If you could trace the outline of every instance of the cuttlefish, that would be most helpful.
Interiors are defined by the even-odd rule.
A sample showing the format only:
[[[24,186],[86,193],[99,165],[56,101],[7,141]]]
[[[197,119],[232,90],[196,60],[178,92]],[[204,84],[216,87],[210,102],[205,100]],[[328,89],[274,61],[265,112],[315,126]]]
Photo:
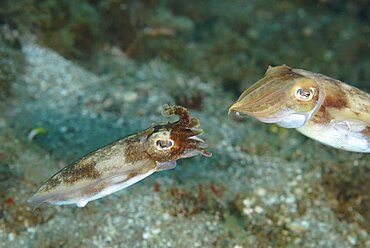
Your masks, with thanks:
[[[172,123],[155,125],[143,131],[121,139],[97,150],[85,156],[62,169],[45,182],[28,201],[32,205],[36,207],[43,203],[47,203],[55,205],[71,204],[75,204],[79,207],[83,207],[89,202],[113,193],[129,186],[147,177],[157,171],[167,170],[175,168],[176,164],[176,160],[195,156],[199,154],[208,157],[212,155],[206,150],[207,144],[198,136],[203,132],[199,127],[199,120],[189,114],[188,110],[180,106],[167,106],[163,112],[164,116],[179,115],[179,120]]]
[[[285,128],[295,128],[300,132],[308,137],[330,146],[348,151],[370,153],[370,95],[364,91],[340,81],[321,74],[308,71],[301,69],[294,69],[282,64],[283,66],[269,67],[263,78],[244,91],[237,101],[230,107],[229,112],[234,112],[249,115],[264,123],[274,123]]]

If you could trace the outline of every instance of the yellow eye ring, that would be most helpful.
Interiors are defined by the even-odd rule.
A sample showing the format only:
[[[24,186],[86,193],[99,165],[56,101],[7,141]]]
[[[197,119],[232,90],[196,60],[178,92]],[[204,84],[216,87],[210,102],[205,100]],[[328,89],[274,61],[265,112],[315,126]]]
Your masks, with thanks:
[[[298,100],[303,101],[308,101],[312,100],[315,94],[315,88],[311,87],[310,86],[309,91],[306,91],[299,87],[298,87],[295,92],[295,96]]]

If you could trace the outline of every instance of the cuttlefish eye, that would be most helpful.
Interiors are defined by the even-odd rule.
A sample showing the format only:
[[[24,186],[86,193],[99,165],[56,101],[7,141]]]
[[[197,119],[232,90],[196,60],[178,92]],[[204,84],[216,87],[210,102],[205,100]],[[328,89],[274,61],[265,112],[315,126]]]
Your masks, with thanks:
[[[310,87],[309,90],[305,90],[300,87],[298,87],[295,92],[295,96],[298,100],[303,101],[311,101],[315,94],[315,89],[314,87]]]
[[[167,150],[173,147],[174,143],[171,139],[167,140],[162,140],[158,139],[155,143],[157,148],[160,150]]]

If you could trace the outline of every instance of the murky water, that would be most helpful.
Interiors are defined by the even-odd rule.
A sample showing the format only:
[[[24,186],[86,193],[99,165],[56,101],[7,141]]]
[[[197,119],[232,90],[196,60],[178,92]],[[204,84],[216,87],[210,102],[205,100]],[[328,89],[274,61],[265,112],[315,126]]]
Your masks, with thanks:
[[[314,4],[294,1],[190,1],[180,3],[176,1],[43,1],[36,3],[26,0],[21,4],[9,1],[0,4],[0,222],[0,247],[353,247],[370,247],[370,214],[370,156],[331,148],[304,137],[296,131],[262,123],[248,117],[242,118],[228,115],[228,108],[246,88],[262,76],[268,65],[284,64],[317,72],[345,81],[365,91],[370,92],[370,13],[368,1],[341,2],[321,1]],[[197,157],[179,160],[176,169],[156,173],[129,188],[90,203],[86,207],[42,205],[33,212],[26,201],[39,186],[61,168],[89,152],[127,135],[141,131],[155,123],[164,123],[169,120],[160,114],[165,104],[186,106],[193,115],[200,119],[203,130],[202,138],[208,143],[213,158]],[[42,131],[29,140],[29,133],[34,129]]]

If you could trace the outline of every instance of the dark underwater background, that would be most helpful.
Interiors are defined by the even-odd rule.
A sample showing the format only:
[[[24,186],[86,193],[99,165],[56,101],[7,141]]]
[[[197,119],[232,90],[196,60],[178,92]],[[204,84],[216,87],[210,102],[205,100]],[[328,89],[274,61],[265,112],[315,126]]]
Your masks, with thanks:
[[[258,0],[200,1],[151,0],[143,1],[103,0],[78,1],[68,0],[0,0],[0,247],[306,247],[370,247],[370,156],[331,148],[309,139],[295,131],[261,123],[251,118],[239,118],[228,115],[228,108],[246,88],[262,77],[268,66],[283,64],[329,75],[370,93],[370,0],[284,0],[278,1]],[[85,208],[43,205],[33,212],[26,202],[38,186],[63,167],[85,154],[124,136],[141,131],[152,124],[169,121],[161,113],[163,104],[176,104],[184,106],[200,119],[212,158],[197,157],[179,160],[176,169],[157,173],[127,189],[88,204]]]

